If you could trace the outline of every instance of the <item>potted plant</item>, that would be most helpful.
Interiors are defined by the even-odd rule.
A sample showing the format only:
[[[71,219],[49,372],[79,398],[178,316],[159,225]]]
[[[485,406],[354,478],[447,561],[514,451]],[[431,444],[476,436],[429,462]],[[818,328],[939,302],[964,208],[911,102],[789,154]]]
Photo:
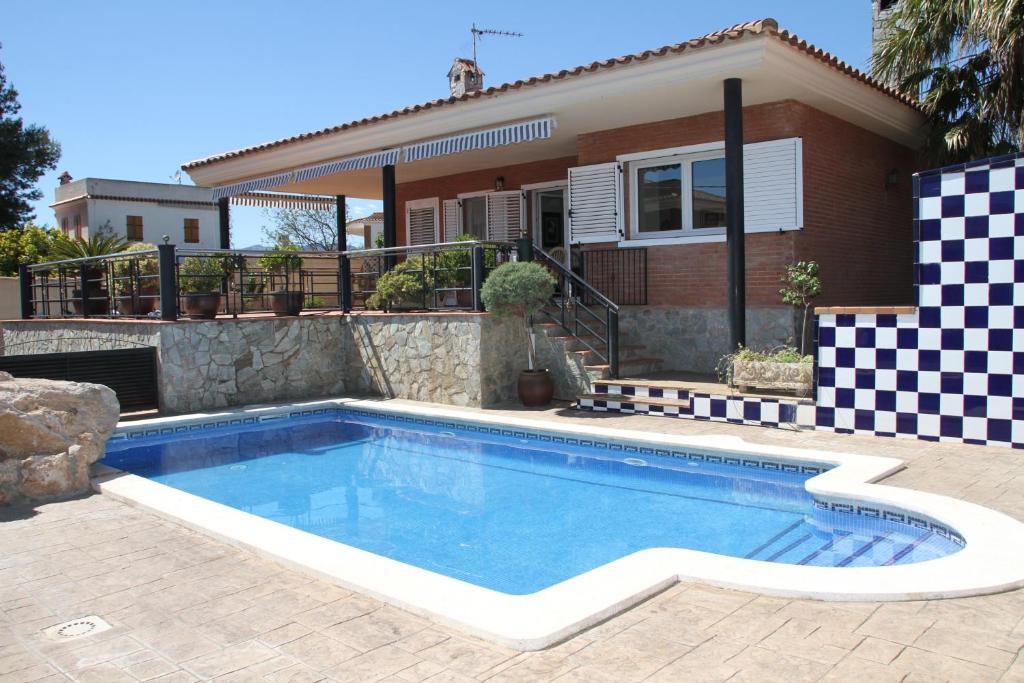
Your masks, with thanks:
[[[436,277],[439,287],[446,289],[455,289],[456,291],[446,293],[444,305],[453,307],[466,308],[472,307],[472,298],[471,283],[472,277],[471,268],[473,247],[468,245],[463,248],[452,248],[441,251],[437,259],[437,268]],[[486,249],[484,253],[484,262],[485,272],[492,270],[497,266],[497,253],[495,249]],[[469,234],[463,234],[455,237],[455,242],[470,242],[478,240],[476,236]]]
[[[179,267],[178,277],[179,283],[179,290],[184,299],[184,310],[188,316],[205,319],[214,319],[219,309],[221,300],[221,286],[226,273],[219,259],[210,257],[191,256],[184,259]]]
[[[297,253],[297,247],[290,244],[279,244],[274,251],[258,258],[259,266],[271,274],[271,282],[281,285],[268,294],[273,312],[278,316],[294,316],[299,314],[303,308],[304,294],[302,290],[301,274],[302,258]]]
[[[486,310],[500,316],[518,317],[522,322],[527,338],[528,367],[520,373],[517,387],[520,400],[524,406],[543,406],[551,402],[554,389],[553,381],[547,369],[535,369],[536,350],[531,318],[549,302],[554,293],[555,281],[547,269],[535,262],[509,262],[494,269],[484,282],[481,293]]]
[[[117,259],[113,264],[115,300],[118,312],[124,315],[147,315],[157,308],[159,289],[159,262],[156,254],[147,254],[130,258]],[[157,247],[152,244],[139,242],[130,244],[123,253],[146,251],[156,251]]]
[[[62,237],[55,242],[51,250],[50,257],[54,260],[67,260],[97,257],[124,251],[128,245],[124,239],[101,228],[88,239],[77,238],[73,240]],[[109,292],[104,281],[106,272],[105,264],[99,260],[79,265],[80,282],[84,282],[85,297],[88,301],[88,314],[97,315],[106,315],[110,309]],[[71,294],[73,308],[78,315],[85,313],[82,303],[83,297],[82,287],[74,289]]]
[[[423,276],[424,260],[419,256],[411,256],[377,278],[376,291],[366,299],[366,305],[370,308],[389,312],[397,308],[415,308],[423,306],[424,282]]]
[[[730,374],[728,378],[728,385],[738,387],[741,392],[746,392],[753,388],[758,388],[777,391],[794,391],[797,396],[803,397],[809,395],[812,385],[813,357],[809,355],[802,355],[795,347],[785,346],[768,351],[760,352],[741,346],[735,353],[728,357]]]

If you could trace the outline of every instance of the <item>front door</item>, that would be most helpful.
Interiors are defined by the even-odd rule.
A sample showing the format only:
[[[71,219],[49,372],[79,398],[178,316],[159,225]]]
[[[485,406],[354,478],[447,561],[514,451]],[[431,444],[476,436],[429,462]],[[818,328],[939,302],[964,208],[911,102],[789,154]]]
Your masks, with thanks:
[[[565,233],[567,225],[566,216],[566,201],[564,188],[536,189],[533,195],[533,217],[534,239],[537,244],[554,258],[568,265],[568,256],[567,241]]]

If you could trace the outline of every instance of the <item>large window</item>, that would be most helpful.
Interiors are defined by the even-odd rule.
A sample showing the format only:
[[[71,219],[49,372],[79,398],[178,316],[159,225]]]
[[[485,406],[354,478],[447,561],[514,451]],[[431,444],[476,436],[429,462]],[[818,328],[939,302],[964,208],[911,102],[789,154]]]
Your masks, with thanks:
[[[718,153],[705,153],[697,155],[680,156],[633,162],[631,183],[632,229],[634,239],[693,234],[715,234],[723,231],[725,226],[725,179],[724,158]]]

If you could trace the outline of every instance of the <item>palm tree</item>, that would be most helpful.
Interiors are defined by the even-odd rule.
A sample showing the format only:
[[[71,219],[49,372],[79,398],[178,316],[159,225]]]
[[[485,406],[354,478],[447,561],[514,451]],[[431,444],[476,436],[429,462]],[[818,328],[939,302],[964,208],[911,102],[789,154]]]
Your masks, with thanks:
[[[119,236],[103,232],[99,232],[86,239],[79,238],[73,239],[64,238],[56,241],[47,256],[54,260],[68,260],[80,258],[100,256],[108,254],[118,253],[126,250],[128,246],[127,240]]]
[[[962,161],[1024,149],[1024,0],[899,0],[884,21],[884,36],[872,58],[872,72],[878,78],[905,92],[918,94],[930,123],[924,151],[932,162],[940,164]]]

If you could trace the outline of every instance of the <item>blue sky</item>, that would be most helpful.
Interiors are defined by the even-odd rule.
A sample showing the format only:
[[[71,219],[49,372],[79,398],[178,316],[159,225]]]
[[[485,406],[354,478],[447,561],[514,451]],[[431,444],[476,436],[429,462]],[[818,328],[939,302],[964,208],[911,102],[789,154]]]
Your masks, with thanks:
[[[64,150],[58,169],[40,179],[45,198],[35,206],[39,222],[53,224],[50,204],[58,173],[167,183],[183,161],[341,123],[447,95],[446,73],[454,56],[471,56],[470,24],[522,32],[524,38],[484,38],[478,54],[490,85],[677,42],[744,21],[771,15],[785,28],[859,67],[865,67],[870,48],[870,0],[678,2],[577,2],[447,3],[394,1],[386,3],[175,0],[171,3],[129,1],[61,2],[54,0],[6,2],[0,27],[0,60],[20,95],[25,121],[46,125]],[[271,222],[261,210],[233,208],[235,245],[243,246],[262,241],[262,226]],[[349,206],[354,217],[375,210],[379,203],[352,199]]]

